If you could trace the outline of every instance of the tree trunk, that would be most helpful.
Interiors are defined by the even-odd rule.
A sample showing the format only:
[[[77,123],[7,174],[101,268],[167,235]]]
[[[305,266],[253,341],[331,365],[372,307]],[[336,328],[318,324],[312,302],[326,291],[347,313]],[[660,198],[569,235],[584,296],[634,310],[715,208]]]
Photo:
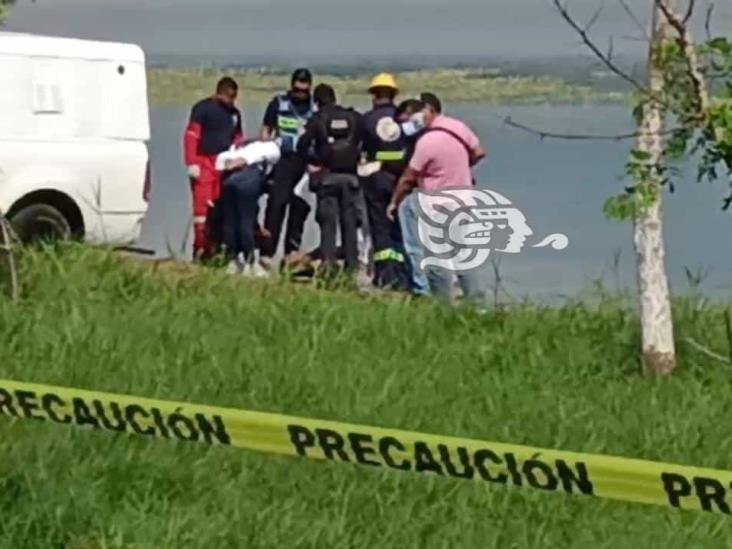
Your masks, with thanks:
[[[634,220],[634,242],[637,259],[637,269],[642,335],[642,349],[645,368],[650,374],[668,374],[676,368],[676,360],[669,286],[665,266],[665,252],[663,236],[661,175],[654,171],[646,183],[655,186],[657,199],[645,210],[637,214]],[[637,149],[650,154],[648,161],[651,165],[661,165],[665,143],[662,134],[665,123],[662,106],[652,99],[645,104]],[[652,23],[652,38],[649,50],[648,74],[649,88],[654,95],[661,95],[664,85],[663,73],[655,61],[656,52],[669,35],[669,24],[655,1],[651,0],[653,12]],[[664,0],[669,9],[674,9],[674,0]]]

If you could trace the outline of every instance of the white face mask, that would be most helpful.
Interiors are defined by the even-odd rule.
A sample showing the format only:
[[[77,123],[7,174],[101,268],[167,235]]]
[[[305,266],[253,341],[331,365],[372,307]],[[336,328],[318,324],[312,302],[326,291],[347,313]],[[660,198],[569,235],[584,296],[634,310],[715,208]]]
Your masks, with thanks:
[[[409,137],[416,135],[426,127],[425,116],[423,112],[419,112],[412,115],[408,121],[402,124],[402,130],[405,135]]]

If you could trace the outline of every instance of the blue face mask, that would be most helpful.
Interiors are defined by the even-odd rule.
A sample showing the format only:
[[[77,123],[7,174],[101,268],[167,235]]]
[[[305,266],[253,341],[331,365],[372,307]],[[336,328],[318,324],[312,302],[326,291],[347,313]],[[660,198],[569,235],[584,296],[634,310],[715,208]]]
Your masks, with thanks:
[[[423,113],[416,113],[406,122],[404,122],[401,126],[403,134],[408,137],[412,137],[416,135],[424,129],[426,125],[424,119]]]

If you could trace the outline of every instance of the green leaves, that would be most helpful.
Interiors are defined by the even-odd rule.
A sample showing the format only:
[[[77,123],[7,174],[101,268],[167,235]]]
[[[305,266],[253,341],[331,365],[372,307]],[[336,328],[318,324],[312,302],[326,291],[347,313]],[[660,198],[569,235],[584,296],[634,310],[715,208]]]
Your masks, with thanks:
[[[715,101],[706,112],[706,125],[703,132],[703,136],[700,140],[702,153],[698,168],[697,177],[699,181],[704,180],[713,181],[719,178],[719,167],[726,168],[724,172],[728,177],[732,172],[732,99],[727,98]],[[728,209],[732,203],[732,195],[724,201],[723,209]]]
[[[608,198],[603,207],[603,212],[607,218],[617,221],[625,221],[644,214],[659,198],[661,186],[653,180],[648,179],[626,188],[625,193]],[[639,173],[648,168],[634,168]]]
[[[712,69],[716,71],[728,71],[732,70],[732,44],[727,37],[716,37],[703,44],[699,49],[700,53],[708,58]]]
[[[635,203],[632,195],[628,194],[623,194],[608,198],[603,207],[603,212],[608,219],[619,221],[625,221],[633,218],[636,212]]]
[[[609,198],[604,205],[603,211],[608,218],[622,220],[641,214],[658,197],[662,187],[667,185],[673,191],[675,179],[680,171],[672,165],[692,156],[697,159],[697,180],[713,181],[725,176],[732,176],[732,42],[726,37],[715,37],[696,48],[702,74],[709,85],[716,81],[718,86],[709,90],[723,90],[723,96],[717,95],[709,107],[704,108],[694,79],[689,69],[690,62],[680,40],[667,40],[654,51],[653,62],[663,71],[664,87],[660,95],[640,97],[632,113],[637,124],[641,126],[645,108],[651,100],[660,105],[669,123],[674,125],[670,133],[663,135],[664,149],[662,157],[655,162],[647,151],[636,149],[631,151],[625,173],[633,181],[623,194]],[[732,191],[722,207],[726,209],[732,206]]]
[[[7,16],[9,10],[8,6],[15,4],[17,0],[0,0],[0,26],[2,26]]]
[[[651,158],[651,154],[649,152],[637,149],[633,149],[630,154],[632,159],[639,162],[643,162],[647,161]]]
[[[666,72],[677,64],[683,62],[685,58],[683,49],[677,41],[673,40],[665,40],[655,51],[653,57],[653,61],[656,67]]]
[[[672,133],[666,144],[665,153],[666,157],[672,160],[681,160],[687,151],[689,142],[692,137],[694,132],[687,128],[681,128],[672,132]]]
[[[706,47],[709,49],[718,51],[721,55],[732,55],[732,45],[729,40],[725,37],[716,37],[707,42]]]

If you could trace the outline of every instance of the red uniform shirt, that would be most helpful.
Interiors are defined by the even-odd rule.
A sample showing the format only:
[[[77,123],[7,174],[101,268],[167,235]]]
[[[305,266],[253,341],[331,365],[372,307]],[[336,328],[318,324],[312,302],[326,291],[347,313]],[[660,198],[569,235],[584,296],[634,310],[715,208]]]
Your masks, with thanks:
[[[211,158],[229,149],[232,145],[244,141],[244,133],[242,127],[242,117],[240,111],[234,106],[227,105],[214,98],[209,98],[201,101],[194,106],[191,112],[189,124],[186,129],[184,148],[185,164],[189,166],[199,164],[202,158]]]

